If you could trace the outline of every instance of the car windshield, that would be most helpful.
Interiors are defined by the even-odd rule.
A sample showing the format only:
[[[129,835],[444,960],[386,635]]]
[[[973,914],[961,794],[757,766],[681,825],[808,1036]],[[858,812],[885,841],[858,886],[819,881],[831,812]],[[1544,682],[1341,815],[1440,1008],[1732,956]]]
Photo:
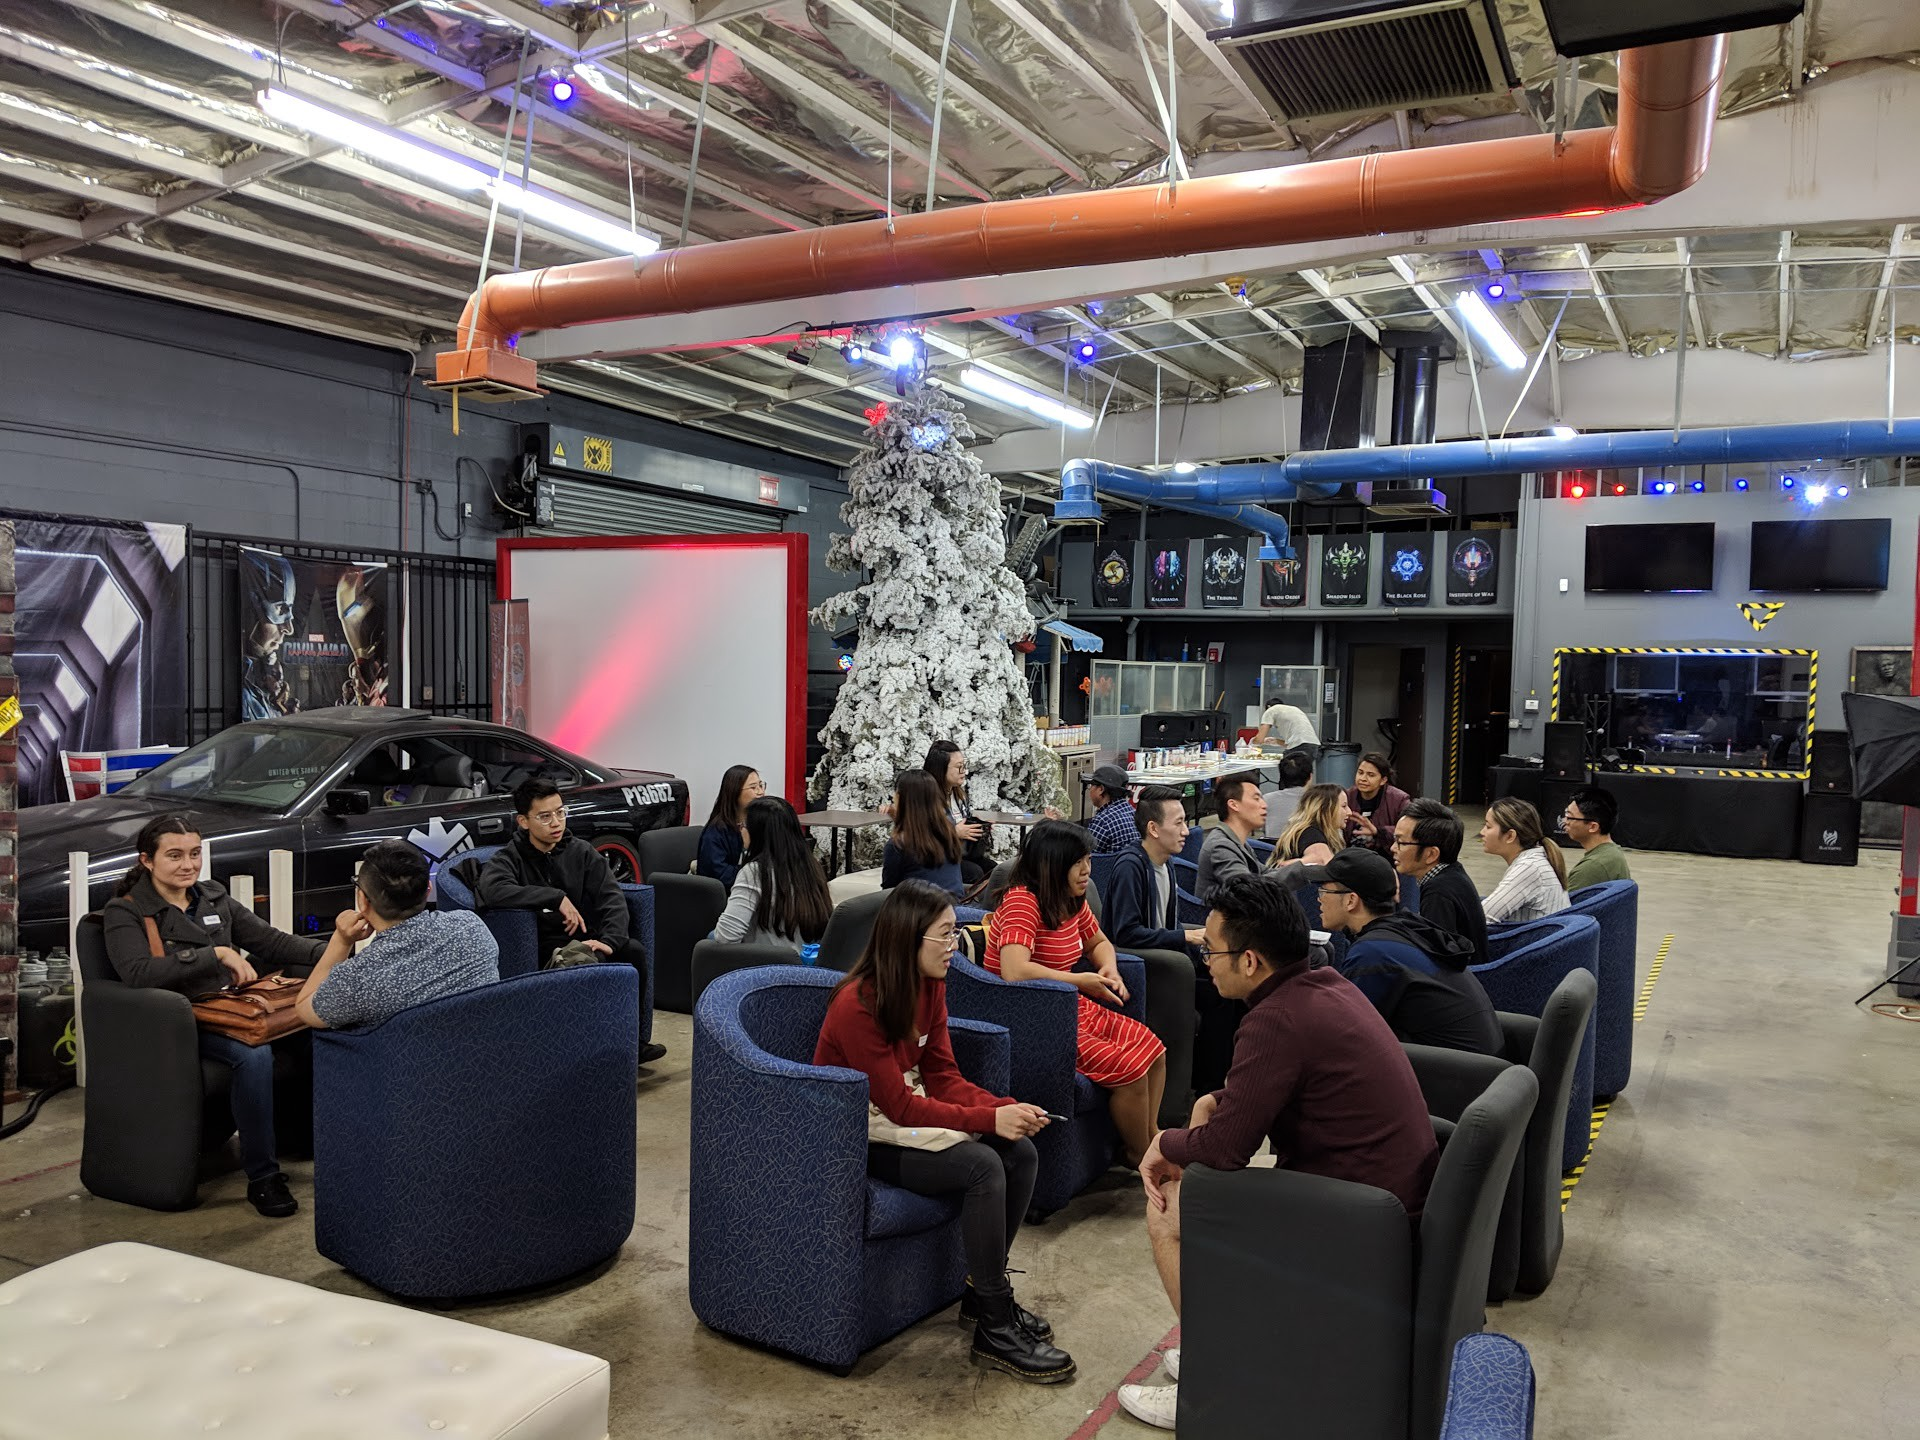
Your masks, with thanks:
[[[295,805],[317,780],[331,771],[353,745],[353,737],[317,729],[277,726],[271,729],[240,726],[220,733],[162,764],[118,792],[166,801],[220,803],[283,813]]]

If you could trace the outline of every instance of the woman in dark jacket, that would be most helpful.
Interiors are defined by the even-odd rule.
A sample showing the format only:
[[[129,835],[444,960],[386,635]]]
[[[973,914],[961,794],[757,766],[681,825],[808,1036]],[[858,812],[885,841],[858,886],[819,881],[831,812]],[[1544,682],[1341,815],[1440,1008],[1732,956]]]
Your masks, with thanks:
[[[961,868],[962,844],[944,807],[944,800],[938,783],[922,769],[899,773],[892,808],[892,829],[883,851],[881,889],[891,889],[908,878],[929,881],[956,899],[966,891]]]
[[[694,873],[716,879],[731,890],[742,864],[747,840],[745,818],[747,807],[766,793],[766,785],[753,766],[735,765],[724,771],[713,808],[700,837]]]
[[[243,950],[258,958],[266,969],[311,968],[325,948],[325,939],[299,939],[274,929],[247,908],[235,905],[222,885],[200,878],[203,844],[194,823],[182,815],[161,815],[148,822],[137,839],[137,859],[102,912],[105,948],[116,975],[130,987],[168,989],[192,997],[251,981],[259,974]],[[248,1181],[248,1200],[261,1215],[278,1218],[293,1215],[298,1208],[275,1156],[272,1046],[252,1046],[204,1029],[198,1035],[200,1055],[232,1068],[230,1099]]]
[[[1346,792],[1350,816],[1347,823],[1347,842],[1370,848],[1391,862],[1393,858],[1392,842],[1397,822],[1410,802],[1408,793],[1392,784],[1393,770],[1388,758],[1376,752],[1367,752],[1361,756],[1356,769],[1356,784]]]

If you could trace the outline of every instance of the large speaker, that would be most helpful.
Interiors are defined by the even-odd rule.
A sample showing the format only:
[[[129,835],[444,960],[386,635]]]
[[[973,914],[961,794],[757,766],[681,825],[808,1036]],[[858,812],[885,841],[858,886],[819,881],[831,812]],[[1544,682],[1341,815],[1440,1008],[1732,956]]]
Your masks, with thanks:
[[[1567,838],[1561,818],[1575,795],[1585,786],[1584,779],[1567,780],[1543,779],[1541,786],[1540,812],[1547,835],[1561,845],[1571,848],[1573,844]]]
[[[1571,780],[1585,780],[1587,769],[1585,749],[1586,731],[1583,723],[1568,721],[1551,721],[1546,723],[1543,760],[1545,776],[1550,779]]]
[[[1351,330],[1346,340],[1306,348],[1303,355],[1300,448],[1310,450],[1362,449],[1374,445],[1379,348]]]
[[[1858,864],[1858,841],[1861,819],[1861,803],[1849,796],[1810,792],[1803,806],[1800,857],[1803,863],[1853,866]]]
[[[1854,789],[1852,768],[1847,732],[1835,730],[1815,730],[1812,735],[1809,784],[1812,794],[1852,795]]]

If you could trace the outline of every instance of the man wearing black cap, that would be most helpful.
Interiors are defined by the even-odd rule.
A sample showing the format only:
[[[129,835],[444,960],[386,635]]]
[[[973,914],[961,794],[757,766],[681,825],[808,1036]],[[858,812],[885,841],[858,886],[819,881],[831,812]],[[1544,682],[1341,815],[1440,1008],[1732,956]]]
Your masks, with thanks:
[[[1326,865],[1302,867],[1301,877],[1318,887],[1321,925],[1328,930],[1345,930],[1352,940],[1344,958],[1336,961],[1339,970],[1371,1001],[1402,1041],[1493,1055],[1502,1048],[1502,1033],[1488,997],[1468,967],[1474,957],[1470,941],[1398,906],[1398,876],[1384,856],[1352,845],[1333,855]]]
[[[1137,833],[1126,773],[1119,765],[1102,764],[1091,773],[1089,788],[1089,802],[1096,812],[1086,827],[1093,837],[1095,853],[1112,853],[1126,850],[1136,843]]]

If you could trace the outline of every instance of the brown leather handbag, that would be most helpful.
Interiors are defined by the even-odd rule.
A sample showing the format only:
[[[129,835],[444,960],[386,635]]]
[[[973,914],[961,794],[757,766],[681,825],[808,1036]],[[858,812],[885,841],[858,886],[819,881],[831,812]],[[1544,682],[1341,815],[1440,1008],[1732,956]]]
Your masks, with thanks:
[[[303,982],[275,972],[240,986],[191,1000],[197,1025],[250,1046],[259,1046],[301,1029],[304,1023],[295,1010]],[[154,916],[143,917],[151,954],[156,958],[164,957],[165,951]]]

